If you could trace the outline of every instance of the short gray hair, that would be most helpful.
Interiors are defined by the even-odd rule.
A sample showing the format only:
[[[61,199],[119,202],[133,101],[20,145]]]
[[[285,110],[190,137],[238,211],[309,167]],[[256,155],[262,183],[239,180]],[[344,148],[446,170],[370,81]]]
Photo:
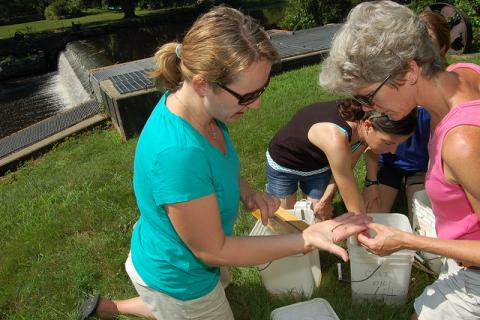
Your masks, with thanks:
[[[391,1],[374,1],[361,3],[351,10],[344,25],[335,35],[329,55],[323,63],[320,75],[320,85],[326,89],[341,95],[351,95],[359,89],[381,81],[391,74],[390,83],[400,81],[408,70],[408,63],[414,59],[421,68],[423,77],[430,78],[443,69],[443,64],[438,52],[429,35],[425,25],[416,14],[406,7]]]

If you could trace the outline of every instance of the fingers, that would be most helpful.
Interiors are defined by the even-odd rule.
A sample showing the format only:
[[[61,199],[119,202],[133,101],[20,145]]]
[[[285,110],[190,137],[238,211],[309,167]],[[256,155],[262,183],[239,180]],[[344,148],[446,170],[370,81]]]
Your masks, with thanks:
[[[339,216],[334,219],[333,220],[340,223],[345,223],[350,222],[357,223],[357,222],[366,224],[371,222],[372,218],[369,216],[362,214],[356,214],[349,212]]]
[[[249,209],[257,208],[261,210],[262,222],[265,226],[268,222],[269,218],[274,216],[274,214],[277,210],[280,205],[280,200],[268,194],[269,193],[258,192],[253,195],[250,200],[252,208]]]
[[[365,230],[367,230],[366,224],[362,222],[354,223],[350,222],[341,225],[332,229],[332,240],[333,242],[337,242],[345,239],[352,235],[355,235]]]
[[[338,223],[331,228],[332,236],[332,241],[335,242],[346,239],[350,236],[367,230],[367,226],[371,221],[371,217],[364,215],[354,215],[350,213],[347,213],[333,220]]]
[[[354,216],[354,214],[350,212],[346,212],[348,213],[345,213],[333,219],[335,221],[341,223],[345,221],[349,218],[353,216]]]
[[[348,255],[347,251],[343,248],[337,245],[332,243],[328,251],[342,258],[344,262],[347,262],[348,260]]]
[[[374,246],[376,242],[375,239],[376,238],[371,238],[371,237],[366,235],[362,233],[361,232],[358,236],[358,240],[360,244],[366,246],[364,247],[370,248]]]
[[[323,208],[314,214],[317,220],[317,222],[324,221],[332,219],[333,215],[333,208],[330,207],[330,208],[325,207]]]

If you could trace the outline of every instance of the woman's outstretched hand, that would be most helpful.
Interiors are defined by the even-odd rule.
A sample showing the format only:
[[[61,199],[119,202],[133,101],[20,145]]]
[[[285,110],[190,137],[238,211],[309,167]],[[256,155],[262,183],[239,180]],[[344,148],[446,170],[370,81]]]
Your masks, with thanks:
[[[312,225],[303,231],[303,238],[307,248],[317,247],[318,248],[340,256],[345,262],[348,261],[348,255],[345,249],[337,245],[336,242],[343,240],[351,236],[367,230],[367,224],[371,222],[372,218],[366,215],[355,215],[352,213],[346,213],[332,220],[323,221]]]

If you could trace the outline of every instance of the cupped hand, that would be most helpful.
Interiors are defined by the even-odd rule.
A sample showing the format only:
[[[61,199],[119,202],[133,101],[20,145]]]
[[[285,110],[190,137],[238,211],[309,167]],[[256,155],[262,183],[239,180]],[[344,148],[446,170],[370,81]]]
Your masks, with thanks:
[[[331,201],[319,201],[315,204],[314,208],[314,212],[315,216],[318,221],[323,221],[327,220],[332,219],[333,215],[333,207]]]
[[[343,240],[351,236],[367,230],[367,224],[373,219],[366,215],[356,215],[352,213],[346,213],[332,220],[323,221],[312,225],[303,231],[303,237],[306,246],[310,248],[315,247],[330,252],[339,256],[345,261],[348,261],[348,255],[345,249],[337,245],[336,242]]]
[[[245,199],[244,203],[248,210],[252,211],[258,209],[261,211],[261,219],[263,224],[267,226],[268,219],[274,216],[274,214],[278,209],[280,205],[280,200],[274,197],[267,193],[263,192],[253,192],[248,195]]]
[[[390,226],[374,223],[370,223],[366,226],[371,230],[372,230],[376,233],[374,237],[370,237],[369,235],[361,234],[358,235],[358,239],[359,243],[363,246],[369,251],[375,254],[380,256],[384,256],[389,255],[399,250],[404,249],[404,238],[409,234],[396,228]]]

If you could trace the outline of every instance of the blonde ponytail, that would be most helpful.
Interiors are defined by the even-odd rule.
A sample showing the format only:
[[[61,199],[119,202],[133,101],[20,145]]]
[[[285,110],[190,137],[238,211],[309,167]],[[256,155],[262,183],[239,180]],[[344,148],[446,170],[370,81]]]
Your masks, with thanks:
[[[161,88],[173,91],[177,89],[182,80],[182,76],[181,72],[180,67],[181,60],[177,56],[176,49],[179,44],[174,42],[164,44],[158,49],[154,56],[155,64],[155,70],[149,73],[149,77],[155,79],[156,84]]]

